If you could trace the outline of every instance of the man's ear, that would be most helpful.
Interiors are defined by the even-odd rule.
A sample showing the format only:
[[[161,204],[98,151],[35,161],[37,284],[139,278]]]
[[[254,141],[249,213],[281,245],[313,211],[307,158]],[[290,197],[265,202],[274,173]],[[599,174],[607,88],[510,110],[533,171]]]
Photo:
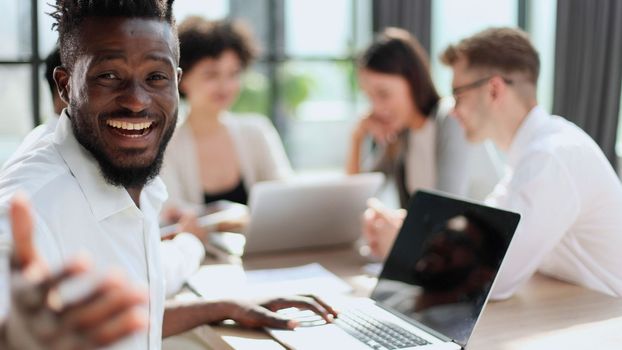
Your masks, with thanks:
[[[66,68],[62,66],[59,66],[54,69],[53,76],[57,86],[59,96],[64,103],[68,105],[69,104],[70,86],[69,82],[70,78],[70,74]]]
[[[491,92],[491,96],[495,99],[496,99],[505,92],[506,86],[506,84],[500,76],[495,76],[490,79]]]

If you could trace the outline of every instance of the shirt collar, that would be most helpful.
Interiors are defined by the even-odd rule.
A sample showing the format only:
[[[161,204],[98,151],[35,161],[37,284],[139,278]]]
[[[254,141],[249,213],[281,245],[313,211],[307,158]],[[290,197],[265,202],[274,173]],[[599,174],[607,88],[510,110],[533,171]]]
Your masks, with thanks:
[[[521,156],[526,149],[528,144],[530,143],[535,136],[536,131],[540,129],[542,124],[545,120],[545,117],[549,115],[541,106],[535,106],[527,115],[518,129],[513,139],[510,147],[507,153],[508,164],[513,167],[517,164]]]
[[[130,207],[136,207],[128,192],[122,187],[114,186],[106,182],[100,170],[99,165],[90,152],[80,145],[74,135],[71,123],[65,109],[59,119],[54,135],[54,141],[55,146],[82,190],[94,216],[99,221],[122,211]],[[143,188],[141,195],[141,208],[143,202],[148,199],[158,211],[167,196],[165,186],[158,176]]]

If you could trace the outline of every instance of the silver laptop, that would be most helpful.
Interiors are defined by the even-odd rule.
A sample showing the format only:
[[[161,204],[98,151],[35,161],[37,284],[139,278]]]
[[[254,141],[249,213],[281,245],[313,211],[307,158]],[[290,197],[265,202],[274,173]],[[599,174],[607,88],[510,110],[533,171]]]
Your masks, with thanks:
[[[371,298],[351,298],[334,305],[341,312],[332,324],[327,324],[318,316],[306,310],[288,309],[279,311],[300,321],[301,326],[292,331],[269,329],[270,334],[285,346],[295,349],[460,349],[465,347],[480,316],[520,218],[518,214],[452,198],[436,193],[419,191],[415,194],[409,205],[407,216],[372,294]]]
[[[362,215],[366,207],[367,199],[375,195],[385,178],[381,173],[368,173],[351,176],[329,177],[286,181],[264,182],[254,185],[250,193],[249,204],[251,216],[249,225],[245,233],[246,239],[244,254],[311,247],[353,243],[361,235]]]

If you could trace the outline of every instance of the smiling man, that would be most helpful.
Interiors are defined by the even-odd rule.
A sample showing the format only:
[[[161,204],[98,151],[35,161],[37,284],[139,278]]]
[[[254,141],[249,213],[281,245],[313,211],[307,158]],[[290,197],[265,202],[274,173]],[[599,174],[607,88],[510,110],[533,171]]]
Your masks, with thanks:
[[[21,161],[11,165],[0,174],[0,233],[10,232],[7,208],[13,194],[21,188],[32,201],[36,247],[43,259],[53,267],[67,264],[78,251],[91,253],[94,267],[100,270],[118,267],[124,270],[130,280],[148,289],[149,328],[147,332],[133,335],[116,347],[132,349],[160,349],[162,337],[177,334],[201,324],[233,319],[246,326],[294,327],[295,323],[269,311],[291,306],[310,308],[329,319],[330,308],[314,298],[274,299],[259,305],[228,301],[218,302],[170,303],[165,306],[163,272],[160,259],[158,213],[166,196],[164,185],[157,176],[166,145],[174,130],[177,118],[178,84],[182,73],[178,68],[178,45],[172,12],[172,1],[145,0],[127,1],[82,1],[58,0],[53,16],[57,21],[62,63],[54,72],[61,98],[68,106],[63,112],[51,142],[26,154]]]
[[[63,99],[68,102],[69,107],[67,111],[76,140],[95,158],[106,181],[113,186],[121,186],[127,189],[134,202],[138,203],[141,187],[158,174],[164,150],[174,131],[177,118],[177,81],[181,73],[177,68],[178,47],[172,27],[162,22],[139,17],[129,20],[123,17],[112,17],[105,20],[89,17],[83,20],[79,33],[71,33],[68,23],[64,23],[60,17],[59,31],[69,30],[66,46],[62,44],[62,50],[64,66],[57,68],[55,75]]]

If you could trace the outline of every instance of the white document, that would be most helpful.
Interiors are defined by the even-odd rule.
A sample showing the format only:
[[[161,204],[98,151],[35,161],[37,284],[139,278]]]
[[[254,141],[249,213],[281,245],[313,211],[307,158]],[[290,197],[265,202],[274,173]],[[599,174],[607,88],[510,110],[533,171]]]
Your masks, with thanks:
[[[246,289],[246,279],[244,271],[240,265],[228,264],[219,264],[217,265],[204,265],[194,274],[186,282],[189,288],[195,293],[205,299],[212,300],[227,299],[239,297],[244,297],[244,293]]]
[[[266,294],[270,294],[270,292],[278,292],[279,295],[302,294],[342,294],[349,293],[353,290],[348,284],[318,263],[314,263],[296,267],[247,271],[246,273],[247,283],[250,287]]]
[[[273,296],[283,296],[301,294],[343,294],[351,292],[352,288],[345,282],[318,263],[310,264],[296,267],[258,270],[244,272],[241,266],[235,265],[207,265],[200,268],[187,282],[190,289],[204,298],[212,300],[226,298],[251,298]]]

